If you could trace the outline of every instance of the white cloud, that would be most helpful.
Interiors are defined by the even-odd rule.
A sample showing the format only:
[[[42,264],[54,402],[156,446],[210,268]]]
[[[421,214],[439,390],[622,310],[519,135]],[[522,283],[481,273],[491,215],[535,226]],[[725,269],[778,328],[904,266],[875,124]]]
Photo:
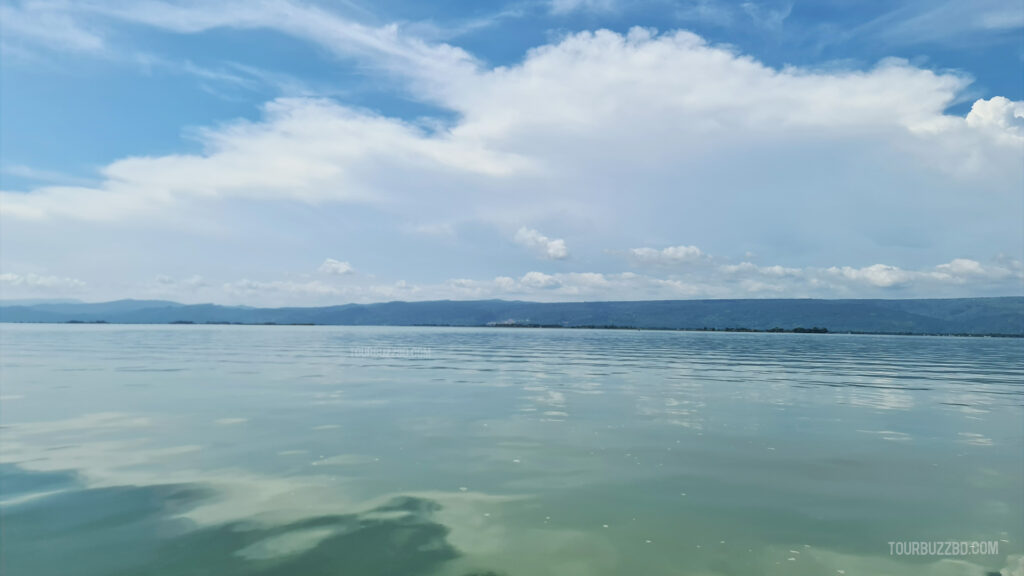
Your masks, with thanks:
[[[67,292],[80,290],[86,286],[85,282],[76,278],[40,275],[33,273],[24,274],[10,273],[2,273],[0,277],[0,287],[15,289],[19,291],[33,292],[38,291],[60,291]]]
[[[998,281],[1012,279],[1024,279],[1024,272],[1020,261],[1009,259],[997,259],[993,264],[984,264],[971,259],[957,258],[948,263],[936,266],[931,276],[957,283],[964,283],[972,281]]]
[[[670,264],[691,263],[706,260],[707,256],[697,247],[692,245],[682,245],[664,248],[660,250],[648,247],[630,249],[630,255],[640,263]]]
[[[733,265],[722,265],[718,269],[727,274],[750,273],[767,276],[783,277],[784,276],[798,276],[802,275],[803,271],[797,268],[785,267],[779,265],[765,266],[759,266],[747,261]]]
[[[554,239],[546,236],[537,230],[524,227],[521,227],[514,237],[515,242],[540,251],[545,258],[555,260],[565,259],[569,257],[569,252],[566,244],[563,239]]]
[[[335,286],[317,280],[303,281],[257,281],[245,279],[223,284],[223,290],[230,295],[245,297],[265,297],[269,295],[300,296],[304,297],[343,296],[345,291]]]
[[[701,279],[686,279],[674,277],[659,277],[628,272],[620,273],[575,272],[549,274],[532,270],[519,277],[499,276],[490,281],[465,279],[450,281],[440,286],[420,286],[420,296],[429,299],[435,294],[445,294],[437,297],[467,299],[497,298],[542,301],[679,299],[701,297],[713,298],[736,292],[736,287],[716,286]]]
[[[957,259],[937,266],[913,269],[881,264],[867,266],[793,267],[749,263],[710,265],[681,274],[640,274],[632,272],[565,272],[551,273],[534,270],[518,275],[500,275],[490,279],[461,277],[435,283],[377,282],[368,275],[360,281],[341,283],[304,278],[273,280],[239,280],[222,284],[217,289],[203,292],[203,297],[238,304],[269,306],[333,305],[353,302],[366,303],[396,300],[485,299],[494,298],[539,301],[577,301],[714,298],[795,298],[902,297],[922,291],[934,297],[973,295],[1003,295],[1019,293],[1024,285],[1024,266],[1017,260],[1001,259],[988,263],[967,259]],[[176,290],[185,282],[168,278],[167,283]]]
[[[876,264],[862,268],[856,268],[845,266],[841,268],[833,267],[828,269],[829,273],[851,280],[864,282],[873,286],[885,288],[905,284],[913,278],[912,274],[895,266],[880,264]]]
[[[858,283],[884,289],[915,286],[919,288],[932,289],[950,285],[964,285],[973,284],[975,289],[982,289],[986,284],[1001,283],[1008,289],[1008,293],[1021,290],[1020,282],[1024,277],[1020,267],[1020,262],[1013,260],[1003,263],[983,264],[974,260],[960,258],[928,269],[910,270],[891,265],[877,264],[859,268],[847,266],[823,269],[809,268],[799,270],[791,269],[790,275],[799,276],[827,286],[837,279],[851,282],[845,288],[855,287]],[[762,274],[770,273],[773,267],[757,269]]]
[[[955,259],[948,263],[937,266],[936,269],[957,276],[965,276],[986,275],[990,271],[980,263],[973,260],[959,258],[961,259]]]
[[[330,258],[328,258],[319,266],[318,271],[322,273],[334,275],[350,275],[354,273],[353,267],[347,261],[340,261]]]
[[[561,283],[553,276],[539,272],[533,271],[524,275],[519,281],[520,285],[529,288],[535,288],[548,289],[558,287]]]
[[[521,65],[422,80],[436,83],[433,93],[461,118],[447,129],[429,131],[403,120],[375,115],[321,99],[283,98],[267,103],[262,121],[241,121],[199,131],[203,154],[124,158],[103,168],[104,181],[97,187],[56,186],[0,195],[0,213],[10,217],[116,220],[159,214],[178,204],[220,198],[377,203],[393,210],[419,211],[428,201],[439,214],[456,205],[475,213],[505,214],[531,206],[535,210],[585,214],[600,211],[610,218],[633,202],[650,201],[674,192],[681,178],[691,183],[678,198],[698,194],[700,183],[718,181],[718,198],[743,202],[742,172],[722,165],[742,148],[765,186],[805,169],[805,150],[844,143],[834,158],[851,165],[836,167],[838,179],[848,170],[863,179],[879,148],[900,156],[908,169],[926,174],[956,169],[966,181],[956,187],[1004,188],[1021,174],[1017,154],[1023,138],[1004,110],[1021,104],[995,99],[980,102],[969,120],[943,113],[967,84],[963,77],[920,69],[894,60],[869,71],[823,72],[792,68],[776,70],[683,31],[660,35],[636,28],[625,36],[606,31],[571,35],[559,43],[534,49]],[[147,23],[163,10],[171,11],[164,25],[185,33],[221,25],[250,26],[249,20],[233,23],[227,10],[198,15],[158,3],[149,5]],[[641,177],[650,184],[625,196],[611,191]],[[357,34],[360,40],[386,53],[406,53]],[[260,15],[260,26],[291,27]],[[522,191],[515,197],[498,193],[512,186]],[[401,44],[402,35],[393,30],[384,36]],[[881,172],[879,186],[894,189]],[[412,191],[407,182],[423,183]],[[314,33],[314,41],[329,41]]]
[[[791,291],[800,287],[811,288],[819,297],[839,297],[863,287],[886,290],[915,288],[925,293],[951,286],[969,286],[976,291],[995,286],[1003,286],[1008,294],[1020,289],[1019,283],[1024,277],[1019,261],[1011,260],[984,264],[974,260],[960,258],[934,267],[914,270],[886,264],[877,264],[861,267],[844,266],[795,268],[776,265],[760,266],[750,262],[722,265],[716,269],[728,278],[737,279],[741,282],[756,282],[763,286],[774,286],[775,291],[784,292]]]
[[[468,97],[459,107],[475,114],[469,123],[478,130],[506,128],[516,118],[518,127],[555,123],[551,128],[582,127],[599,128],[614,121],[628,122],[617,115],[627,108],[640,116],[627,118],[629,125],[640,119],[646,129],[653,117],[691,132],[750,126],[854,127],[864,122],[905,127],[922,118],[939,115],[966,81],[954,75],[940,75],[893,60],[869,72],[813,72],[797,69],[774,70],[728,49],[709,46],[699,36],[683,31],[660,35],[637,27],[624,36],[605,30],[571,35],[558,44],[535,49],[521,66],[493,70],[463,95]],[[528,110],[535,114],[518,118],[520,112]],[[485,110],[491,118],[482,117]]]
[[[1020,290],[1020,280],[1024,278],[1020,268],[1020,263],[1012,260],[1003,265],[997,264],[986,265],[971,259],[957,258],[948,263],[935,266],[933,269],[913,270],[906,270],[895,266],[880,264],[859,268],[847,267],[832,267],[825,270],[829,274],[876,287],[887,288],[913,284],[926,285],[959,284],[975,283],[983,284],[987,281],[1002,281],[1016,279]]]
[[[1024,137],[1024,102],[1012,101],[1004,97],[999,96],[986,100],[980,99],[975,102],[966,118],[968,126],[984,129],[993,129],[997,134],[1001,133],[1019,138]]]
[[[149,297],[154,297],[189,303],[202,299],[209,299],[216,300],[218,295],[215,284],[200,275],[193,275],[185,277],[177,277],[161,273],[151,280],[140,283],[136,289],[130,294],[133,298],[140,296],[136,290],[141,289],[144,296]]]
[[[418,300],[447,298],[445,290],[471,281],[452,280],[443,285],[421,286],[402,281],[387,283],[376,283],[335,284],[330,282],[300,278],[285,280],[254,280],[246,279],[223,283],[221,287],[222,292],[221,296],[236,304],[271,306],[296,305],[302,306],[343,304],[352,302],[367,303],[396,300]]]
[[[102,172],[106,179],[99,188],[71,187],[44,187],[27,194],[0,193],[0,214],[21,218],[36,219],[54,216],[93,220],[116,220],[153,212],[190,199],[237,197],[252,199],[286,198],[308,202],[329,200],[355,202],[387,202],[386,191],[376,188],[371,181],[385,176],[391,168],[436,171],[454,170],[499,176],[515,167],[516,162],[447,138],[429,138],[421,129],[398,120],[369,115],[322,100],[282,98],[267,104],[263,123],[238,122],[217,130],[206,130],[199,133],[207,154],[127,158],[108,165]]]
[[[195,275],[185,278],[177,278],[166,275],[158,275],[154,280],[154,285],[159,288],[169,290],[194,290],[209,287],[210,283],[206,281],[201,275]]]
[[[446,299],[453,294],[462,299],[490,298],[523,299],[546,301],[572,300],[603,293],[611,297],[618,293],[617,284],[626,279],[639,277],[633,274],[615,275],[587,272],[549,274],[537,271],[530,271],[517,278],[509,276],[499,276],[490,281],[466,279],[451,280],[440,286],[421,286],[421,294],[428,298],[430,294],[447,294]]]
[[[491,293],[536,290],[552,296],[626,295],[625,286],[644,294],[724,294],[746,290],[853,295],[944,283],[994,281],[995,276],[969,275],[960,264],[943,269],[918,266],[952,256],[1000,250],[1020,255],[1022,103],[999,97],[978,100],[966,118],[945,113],[949,106],[963,99],[969,79],[892,60],[866,70],[775,68],[687,32],[581,32],[529,51],[519,63],[489,69],[463,50],[410,38],[402,27],[361,26],[315,7],[272,0],[253,5],[232,2],[203,7],[156,2],[75,5],[75,10],[190,34],[217,28],[272,29],[322,45],[341,57],[361,59],[406,81],[412,95],[444,109],[444,120],[421,123],[385,116],[320,98],[283,98],[267,102],[259,119],[224,123],[195,132],[201,151],[187,154],[128,157],[105,166],[99,184],[0,192],[0,217],[6,260],[51,262],[94,247],[98,254],[110,245],[89,237],[93,220],[110,230],[164,223],[177,217],[205,233],[236,208],[273,210],[286,202],[336,216],[350,211],[386,223],[444,222],[457,213],[468,238],[480,222],[509,232],[521,222],[543,222],[573,240],[573,261],[597,272],[523,277],[520,270],[491,281],[467,280],[460,289]],[[697,247],[639,248],[628,254],[639,262],[702,262],[703,278],[609,275],[608,261],[589,268],[589,252],[603,246],[641,246],[653,238],[676,238],[680,230],[701,247],[737,246],[736,253],[800,254],[778,266],[719,269]],[[435,284],[354,288],[304,280],[230,283],[235,292],[320,295],[338,299],[429,294]],[[553,260],[568,258],[566,241],[523,227],[514,239]],[[432,278],[462,275],[455,257],[437,259]],[[888,265],[807,267],[808,262],[899,262],[902,267]],[[325,232],[282,223],[281,233],[318,235]],[[407,254],[409,246],[396,246],[410,235],[394,234],[389,254]],[[427,226],[411,242],[438,247]],[[117,274],[126,267],[114,259],[101,273]],[[253,233],[248,222],[237,221],[238,234]],[[973,234],[950,234],[949,229],[971,229]],[[889,261],[894,245],[905,252]],[[254,266],[235,277],[261,273]],[[66,233],[71,221],[83,234]]]

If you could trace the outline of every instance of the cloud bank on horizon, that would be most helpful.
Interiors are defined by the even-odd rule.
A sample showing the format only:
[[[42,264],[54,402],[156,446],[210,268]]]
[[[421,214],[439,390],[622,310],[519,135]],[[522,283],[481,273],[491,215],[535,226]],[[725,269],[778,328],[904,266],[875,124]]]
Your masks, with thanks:
[[[495,13],[422,14],[418,6],[393,2],[377,12],[354,2],[338,8],[289,0],[219,3],[110,1],[0,3],[4,91],[0,91],[0,297],[75,297],[91,300],[137,297],[266,305],[464,298],[567,300],[747,297],[928,297],[1024,294],[1024,107],[1019,86],[996,94],[976,79],[1021,74],[1022,55],[993,71],[991,53],[1008,50],[1024,28],[1024,10],[982,1],[968,14],[953,3],[908,3],[883,14],[804,15],[801,4],[698,2],[561,1],[510,5]],[[821,39],[849,19],[842,41]],[[867,46],[888,52],[868,60]],[[946,27],[945,41],[931,32]]]

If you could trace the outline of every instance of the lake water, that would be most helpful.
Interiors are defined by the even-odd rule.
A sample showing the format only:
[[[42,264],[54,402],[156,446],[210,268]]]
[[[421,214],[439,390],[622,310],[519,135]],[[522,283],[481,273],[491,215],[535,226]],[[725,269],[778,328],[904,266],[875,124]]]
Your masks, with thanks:
[[[3,575],[475,575],[1023,575],[1024,567],[1024,341],[1016,339],[521,329],[313,327],[0,325],[0,562]],[[954,556],[893,554],[892,541],[978,541],[985,551]]]

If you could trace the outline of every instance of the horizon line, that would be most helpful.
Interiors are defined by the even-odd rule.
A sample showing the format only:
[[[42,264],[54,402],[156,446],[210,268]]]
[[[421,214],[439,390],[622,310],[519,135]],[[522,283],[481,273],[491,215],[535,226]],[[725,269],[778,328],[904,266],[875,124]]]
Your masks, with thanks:
[[[370,306],[388,304],[418,304],[447,302],[451,303],[498,302],[552,305],[566,304],[618,303],[671,302],[717,302],[740,301],[818,301],[827,302],[850,301],[937,301],[964,300],[987,300],[1024,298],[1024,293],[1013,295],[936,297],[841,298],[802,297],[690,298],[624,300],[619,299],[599,300],[568,300],[546,301],[496,298],[407,300],[386,300],[370,302],[350,302],[314,305],[270,305],[226,304],[206,301],[190,303],[156,298],[119,298],[110,300],[88,301],[70,298],[22,298],[0,299],[0,306],[21,306],[26,307],[61,304],[78,305],[88,305],[109,304],[121,302],[148,302],[186,306],[218,306],[227,308],[240,307],[258,309],[287,308],[324,308],[344,306]]]

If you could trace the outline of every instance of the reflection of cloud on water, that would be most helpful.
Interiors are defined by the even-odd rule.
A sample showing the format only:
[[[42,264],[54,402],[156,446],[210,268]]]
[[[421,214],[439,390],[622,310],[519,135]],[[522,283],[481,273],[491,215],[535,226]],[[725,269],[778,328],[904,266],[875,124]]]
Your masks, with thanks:
[[[479,501],[478,506],[472,507],[451,505],[454,499],[450,494],[437,494],[438,502],[443,504],[436,517],[452,530],[447,538],[456,549],[472,551],[472,554],[455,560],[441,573],[446,575],[492,574],[479,564],[484,561],[491,570],[499,570],[498,574],[511,573],[538,576],[587,576],[616,574],[617,551],[607,537],[570,529],[560,529],[547,526],[538,518],[536,526],[510,525],[501,519],[498,504],[493,497]]]
[[[323,457],[312,462],[311,465],[316,466],[348,466],[369,464],[379,461],[379,458],[364,455],[352,454],[344,454],[328,457]]]
[[[578,394],[589,395],[597,395],[604,394],[600,382],[589,380],[567,379],[564,383],[567,391]]]
[[[543,420],[563,421],[569,416],[566,407],[566,398],[563,392],[552,390],[546,387],[533,385],[522,388],[529,394],[522,397],[526,404],[519,409],[523,412],[540,412]]]
[[[858,433],[870,434],[875,435],[880,438],[887,441],[904,442],[912,440],[912,437],[908,434],[902,432],[887,430],[857,430]]]
[[[219,425],[233,425],[244,424],[249,420],[247,418],[235,417],[228,417],[224,418],[218,419],[214,422]]]
[[[639,415],[654,418],[669,424],[697,430],[704,430],[703,415],[707,403],[697,397],[688,395],[681,399],[673,396],[639,396],[636,401],[636,410]]]
[[[360,407],[375,407],[387,405],[391,403],[391,399],[380,397],[355,397],[351,394],[347,394],[341,390],[331,390],[329,391],[321,391],[309,393],[303,393],[299,396],[311,398],[311,405],[323,407],[330,406]]]
[[[913,397],[908,391],[891,388],[878,388],[867,386],[860,386],[856,387],[849,387],[837,388],[838,403],[843,403],[858,407],[870,408],[886,410],[911,410],[915,405]]]
[[[357,492],[350,479],[335,475],[272,476],[235,468],[201,469],[193,457],[201,446],[156,446],[146,438],[95,441],[66,446],[60,451],[45,450],[52,441],[99,424],[106,432],[119,434],[150,421],[125,415],[102,414],[46,423],[19,425],[5,434],[0,463],[6,495],[13,495],[19,478],[28,479],[17,499],[4,504],[5,539],[2,545],[6,564],[14,573],[55,574],[74,564],[81,575],[137,570],[140,566],[159,566],[171,573],[191,573],[189,561],[222,574],[247,574],[255,570],[268,574],[333,574],[341,565],[360,574],[429,574],[474,546],[490,548],[501,543],[485,543],[480,534],[495,534],[494,530],[479,530],[477,519],[519,498],[470,492],[385,494],[366,501],[351,496]],[[341,455],[315,461],[338,466],[372,461],[370,457]],[[125,554],[89,556],[89,549],[125,549]],[[47,554],[41,547],[61,546],[61,555]],[[450,538],[459,538],[462,548],[455,547]]]
[[[406,496],[387,499],[360,513],[320,513],[289,522],[273,524],[240,521],[201,526],[184,524],[176,518],[220,495],[202,484],[160,484],[143,486],[123,485],[100,488],[78,487],[47,499],[5,509],[4,567],[15,573],[61,574],[73,565],[75,575],[86,576],[114,573],[137,573],[154,569],[169,574],[215,573],[228,576],[257,573],[268,575],[305,575],[336,574],[340,568],[369,576],[431,574],[461,554],[447,539],[450,530],[435,518],[440,505],[428,499]],[[46,553],[52,546],[59,546],[60,554]]]
[[[106,412],[89,414],[58,421],[31,422],[8,425],[15,435],[54,434],[64,432],[88,433],[130,428],[143,428],[152,425],[151,419],[117,412]]]
[[[340,532],[337,528],[321,528],[298,529],[258,541],[237,551],[236,555],[249,560],[264,560],[307,552],[329,537]]]
[[[341,455],[323,459],[334,466],[323,473],[282,477],[236,468],[210,469],[203,466],[201,446],[160,446],[148,438],[123,439],[126,431],[149,420],[123,415],[117,417],[85,417],[12,429],[5,436],[1,461],[34,476],[39,498],[4,509],[6,530],[26,534],[19,527],[28,522],[42,528],[31,537],[41,545],[66,547],[45,526],[62,526],[43,519],[67,510],[82,510],[82,521],[99,522],[102,528],[88,530],[71,527],[65,533],[77,543],[59,560],[24,542],[6,539],[3,548],[21,550],[13,565],[27,566],[21,573],[50,574],[70,564],[81,565],[80,576],[137,571],[142,566],[159,566],[171,573],[189,573],[193,561],[216,567],[217,574],[320,574],[345,566],[361,574],[447,574],[461,576],[523,570],[525,550],[530,552],[533,574],[612,574],[614,547],[588,533],[538,524],[533,528],[505,522],[527,498],[485,494],[471,490],[444,492],[412,492],[361,498],[354,480],[345,477],[345,465],[368,462],[366,457]],[[44,448],[97,422],[106,423],[109,436],[48,452]],[[91,548],[129,550],[124,554],[76,558]],[[535,443],[525,441],[504,447],[517,454]],[[39,483],[41,477],[60,478],[63,485]],[[507,466],[527,466],[515,462],[516,455]],[[584,465],[587,478],[593,471]]]
[[[336,478],[321,476],[282,478],[257,474],[239,469],[202,470],[199,466],[202,447],[197,445],[156,446],[150,438],[138,437],[124,440],[124,432],[134,426],[152,424],[149,419],[124,415],[96,414],[53,422],[25,424],[13,427],[5,434],[0,462],[17,465],[26,470],[40,472],[76,471],[87,488],[103,488],[124,485],[201,484],[218,492],[219,498],[198,505],[183,513],[183,517],[201,525],[229,522],[262,514],[275,519],[293,514],[302,516],[321,511],[329,501],[347,507],[351,502],[338,502],[339,488],[344,484]],[[46,451],[46,447],[70,434],[79,437],[90,430],[94,433],[116,434],[117,439],[99,439],[67,447],[59,451]],[[97,422],[102,429],[91,430]]]
[[[164,447],[154,447],[147,438],[137,438],[129,440],[98,440],[80,444],[63,446],[61,450],[47,450],[45,445],[41,446],[34,435],[39,433],[37,428],[28,434],[27,442],[20,436],[20,426],[4,435],[3,450],[0,454],[0,463],[16,464],[28,470],[44,472],[54,472],[76,470],[87,476],[87,480],[97,486],[106,486],[121,483],[118,479],[122,477],[136,479],[144,484],[161,482],[167,475],[145,471],[156,463],[181,464],[189,462],[194,454],[202,449],[197,445],[183,445]],[[53,429],[72,430],[61,425]],[[171,475],[182,473],[171,471]]]
[[[982,420],[984,415],[991,412],[990,407],[997,404],[1001,398],[997,395],[988,395],[969,391],[965,392],[959,391],[946,391],[936,398],[938,403],[950,409],[955,410],[963,414],[966,419],[975,420]]]
[[[974,446],[991,446],[994,444],[993,440],[979,433],[965,432],[960,432],[958,435],[958,442],[962,444],[966,444]]]

